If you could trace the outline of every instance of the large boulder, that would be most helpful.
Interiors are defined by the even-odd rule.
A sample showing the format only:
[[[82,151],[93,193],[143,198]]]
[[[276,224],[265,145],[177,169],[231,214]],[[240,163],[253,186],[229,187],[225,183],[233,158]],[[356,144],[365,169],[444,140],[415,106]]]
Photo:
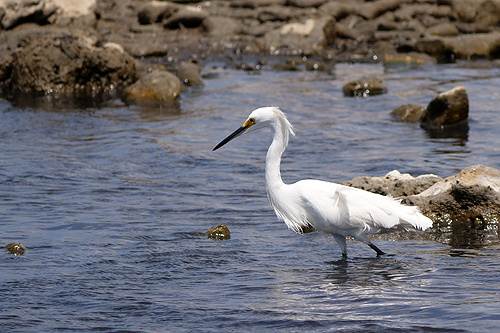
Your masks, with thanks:
[[[10,82],[12,92],[53,94],[84,93],[93,94],[106,91],[111,91],[131,83],[135,80],[135,64],[133,58],[122,49],[118,44],[110,43],[100,46],[96,37],[79,30],[65,32],[47,33],[43,37],[34,40],[24,48],[13,54]]]
[[[481,165],[476,165],[464,169],[458,174],[443,179],[419,194],[408,196],[404,201],[405,203],[419,206],[422,212],[436,220],[447,221],[456,221],[460,223],[472,223],[477,220],[480,221],[492,222],[500,218],[500,170]]]

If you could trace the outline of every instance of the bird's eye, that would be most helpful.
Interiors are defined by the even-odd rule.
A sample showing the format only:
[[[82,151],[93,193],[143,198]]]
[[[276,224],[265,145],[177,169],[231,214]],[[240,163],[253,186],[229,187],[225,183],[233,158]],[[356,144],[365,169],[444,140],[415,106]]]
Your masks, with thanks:
[[[251,125],[255,125],[255,118],[250,118],[249,121],[250,126]]]

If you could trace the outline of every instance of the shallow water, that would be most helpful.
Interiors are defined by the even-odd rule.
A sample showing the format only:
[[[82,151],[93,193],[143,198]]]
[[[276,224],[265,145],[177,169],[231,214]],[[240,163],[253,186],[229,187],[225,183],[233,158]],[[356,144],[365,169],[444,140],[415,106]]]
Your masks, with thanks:
[[[394,169],[414,175],[432,173],[446,177],[477,163],[500,168],[500,122],[499,103],[500,69],[485,63],[386,68],[380,65],[337,65],[332,73],[262,71],[257,74],[225,69],[217,63],[206,67],[206,86],[183,93],[179,108],[143,109],[112,101],[99,107],[54,109],[0,101],[0,246],[19,241],[29,249],[21,257],[0,251],[0,326],[3,332],[67,332],[195,332],[230,331],[337,332],[478,332],[497,331],[500,323],[500,246],[497,223],[488,225],[486,232],[471,230],[481,241],[454,241],[452,232],[448,238],[411,233],[375,239],[375,244],[392,255],[376,258],[372,250],[357,241],[348,241],[350,259],[342,260],[334,239],[319,233],[296,235],[277,220],[267,201],[263,174],[265,153],[270,142],[270,133],[244,136],[215,152],[210,151],[216,143],[243,123],[251,109],[266,105],[279,105],[299,131],[283,157],[282,172],[285,183],[308,177],[341,182],[360,175],[380,176]],[[428,133],[418,126],[396,122],[388,115],[391,110],[405,103],[425,104],[438,93],[458,85],[466,86],[470,101],[470,120],[468,133]],[[342,97],[342,87],[348,80],[369,75],[381,76],[389,89],[388,94],[363,99]],[[230,240],[217,242],[205,238],[201,233],[223,222],[232,231]]]

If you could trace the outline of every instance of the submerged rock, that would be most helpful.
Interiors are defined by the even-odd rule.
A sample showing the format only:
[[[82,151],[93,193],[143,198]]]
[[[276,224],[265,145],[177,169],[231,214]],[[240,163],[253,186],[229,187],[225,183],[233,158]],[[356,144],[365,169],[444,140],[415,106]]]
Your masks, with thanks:
[[[9,251],[9,253],[16,255],[15,256],[23,255],[27,249],[25,246],[19,243],[9,243],[9,244],[4,247]]]
[[[458,123],[468,119],[469,105],[468,95],[464,87],[459,86],[440,94],[430,101],[421,119],[421,125],[425,127],[437,128]]]
[[[344,85],[343,90],[345,96],[350,97],[364,97],[376,95],[383,94],[387,92],[387,87],[383,83],[381,79],[374,77],[368,77],[366,78],[362,78],[348,83]]]
[[[143,106],[160,105],[168,105],[174,103],[179,96],[181,89],[181,83],[179,78],[173,74],[167,71],[156,71],[146,75],[128,87],[123,92],[123,98],[126,102]]]
[[[421,105],[411,104],[405,104],[393,110],[390,114],[394,116],[400,120],[409,123],[418,123],[422,117],[425,111],[425,107],[419,106]]]
[[[205,234],[209,239],[217,240],[219,240],[217,241],[230,239],[230,232],[228,228],[228,227],[223,224],[220,224],[220,225],[210,228]]]

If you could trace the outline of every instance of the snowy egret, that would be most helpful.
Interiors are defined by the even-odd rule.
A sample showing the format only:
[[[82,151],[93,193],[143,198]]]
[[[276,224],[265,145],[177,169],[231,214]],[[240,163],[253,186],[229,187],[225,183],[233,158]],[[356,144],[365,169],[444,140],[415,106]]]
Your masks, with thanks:
[[[331,234],[339,245],[343,256],[347,257],[346,236],[350,236],[367,244],[380,256],[385,253],[371,242],[367,235],[378,233],[386,233],[404,229],[419,229],[424,230],[432,226],[432,221],[420,213],[417,207],[401,205],[398,200],[359,189],[325,181],[310,179],[302,180],[292,184],[286,184],[282,181],[280,171],[281,156],[288,144],[289,136],[294,134],[294,129],[283,112],[277,107],[264,107],[255,110],[250,114],[244,124],[214,147],[213,150],[217,150],[230,141],[243,134],[263,128],[269,128],[274,136],[266,157],[265,176],[268,196],[270,203],[279,219],[284,221],[290,229],[298,233],[302,233],[315,230]]]

